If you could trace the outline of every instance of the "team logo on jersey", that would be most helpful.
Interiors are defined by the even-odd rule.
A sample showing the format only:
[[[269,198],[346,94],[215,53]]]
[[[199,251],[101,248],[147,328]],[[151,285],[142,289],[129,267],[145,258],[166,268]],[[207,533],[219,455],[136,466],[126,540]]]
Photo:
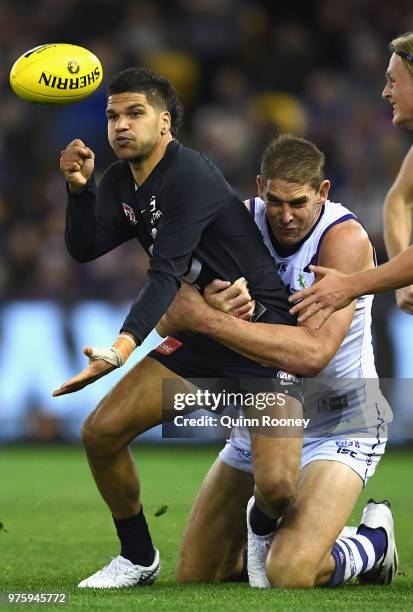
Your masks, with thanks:
[[[301,268],[302,267],[294,267],[291,274],[290,287],[290,293],[294,293],[301,290],[305,289],[307,287],[312,285],[314,281],[314,274],[311,272]]]
[[[154,195],[150,198],[149,208],[151,215],[151,220],[150,218],[151,225],[154,225],[156,221],[158,221],[162,215],[162,213],[156,206],[156,196]]]
[[[137,220],[133,208],[129,205],[123,202],[122,201],[121,205],[128,221],[131,225],[136,225],[138,221]]]

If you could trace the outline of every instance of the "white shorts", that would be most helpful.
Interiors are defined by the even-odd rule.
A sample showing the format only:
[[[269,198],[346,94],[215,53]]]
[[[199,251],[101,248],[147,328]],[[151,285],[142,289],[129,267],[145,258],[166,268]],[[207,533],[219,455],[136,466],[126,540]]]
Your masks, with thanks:
[[[387,424],[381,424],[347,436],[342,434],[337,436],[318,438],[305,437],[301,460],[301,468],[315,460],[324,460],[337,461],[346,465],[355,471],[360,477],[365,485],[374,472],[385,450],[387,439]],[[232,429],[230,438],[219,454],[220,459],[225,463],[233,468],[252,473],[252,456],[248,428],[241,427]]]

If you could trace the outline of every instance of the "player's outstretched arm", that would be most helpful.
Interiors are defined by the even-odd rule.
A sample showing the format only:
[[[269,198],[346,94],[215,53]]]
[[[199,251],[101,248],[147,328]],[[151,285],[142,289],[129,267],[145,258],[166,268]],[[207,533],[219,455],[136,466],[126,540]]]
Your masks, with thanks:
[[[315,313],[320,313],[321,318],[319,328],[329,317],[333,312],[342,308],[353,299],[364,294],[374,294],[386,292],[413,284],[413,246],[408,249],[390,261],[375,268],[357,274],[341,275],[335,270],[317,267],[312,268],[317,272],[324,275],[323,281],[291,296],[290,301],[302,300],[291,309],[292,314],[300,313],[310,306],[310,311],[300,315],[299,321],[304,321]]]
[[[412,228],[413,196],[413,146],[406,156],[396,178],[385,199],[384,206],[384,238],[387,252],[389,259],[396,257],[408,248],[410,243]],[[413,314],[413,285],[396,290],[396,300],[400,309],[410,314]]]
[[[65,382],[56,390],[51,394],[55,397],[75,392],[94,382],[125,363],[136,346],[135,340],[128,334],[122,333],[111,347],[104,347],[100,348],[87,346],[83,349],[83,353],[88,357],[89,361],[88,366],[77,375]]]

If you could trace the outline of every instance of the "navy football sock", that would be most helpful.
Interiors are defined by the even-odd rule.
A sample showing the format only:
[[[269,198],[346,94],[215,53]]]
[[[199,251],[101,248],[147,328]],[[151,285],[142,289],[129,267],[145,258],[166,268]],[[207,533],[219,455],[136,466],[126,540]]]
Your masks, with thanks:
[[[260,510],[257,505],[256,501],[254,501],[254,504],[250,513],[250,525],[252,530],[255,535],[262,536],[267,535],[275,531],[277,524],[278,519],[274,519],[269,517]]]
[[[358,535],[362,535],[369,539],[373,547],[376,558],[376,562],[382,557],[386,549],[387,545],[387,536],[385,530],[382,528],[370,528],[362,525],[358,528],[357,533]]]
[[[124,519],[117,519],[113,517],[114,522],[121,545],[120,555],[129,560],[135,565],[149,566],[154,562],[155,553],[148,527],[143,511],[143,506],[137,515]]]
[[[331,552],[335,562],[335,568],[329,583],[326,586],[332,587],[344,584],[357,576],[365,573],[371,571],[384,554],[387,544],[387,537],[384,529],[380,528],[374,529],[362,526],[357,531],[356,536],[339,538],[335,543]]]

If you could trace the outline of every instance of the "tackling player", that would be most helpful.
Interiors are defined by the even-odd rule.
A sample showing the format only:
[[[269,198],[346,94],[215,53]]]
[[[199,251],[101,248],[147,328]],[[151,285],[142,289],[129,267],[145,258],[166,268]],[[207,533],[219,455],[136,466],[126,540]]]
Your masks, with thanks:
[[[334,270],[330,270],[319,267],[313,271],[324,277],[321,282],[292,296],[291,301],[303,300],[291,309],[292,314],[300,313],[299,321],[304,322],[309,315],[321,311],[320,326],[336,310],[343,308],[359,295],[379,293],[397,289],[396,297],[399,307],[406,312],[413,314],[413,287],[409,286],[413,281],[413,247],[408,248],[411,234],[411,214],[413,206],[413,148],[411,148],[405,158],[397,177],[386,198],[384,213],[384,230],[387,253],[393,259],[373,270],[359,274],[343,275]],[[393,125],[413,129],[413,32],[409,32],[391,41],[389,48],[392,53],[386,73],[387,82],[381,96],[393,106]],[[307,309],[304,315],[303,309]]]
[[[269,519],[253,524],[255,506],[252,498],[247,504],[249,584],[259,587],[278,586],[290,587],[337,586],[358,575],[360,582],[390,584],[397,567],[392,514],[386,503],[369,502],[364,510],[359,529],[350,537],[338,537],[353,509],[361,490],[375,470],[386,445],[386,422],[391,420],[391,412],[378,387],[370,331],[372,297],[364,296],[332,317],[322,330],[314,335],[306,348],[295,345],[293,335],[286,347],[269,326],[249,323],[210,308],[196,291],[185,288],[166,315],[166,323],[208,335],[232,348],[278,367],[286,367],[294,359],[294,370],[300,371],[299,362],[313,362],[319,374],[305,394],[304,414],[311,418],[311,427],[305,434],[298,490],[281,523]],[[308,267],[310,262],[333,266],[344,271],[373,268],[373,250],[366,233],[352,213],[341,205],[327,200],[330,183],[323,176],[324,156],[311,142],[284,135],[271,143],[265,152],[257,181],[260,198],[251,198],[248,205],[274,260],[275,269],[292,293],[317,280]],[[213,581],[233,578],[242,572],[242,551],[245,541],[245,507],[253,489],[252,458],[248,432],[245,428],[234,428],[230,439],[208,474],[195,503],[183,541],[177,573],[178,581]],[[214,294],[209,287],[203,296],[211,305],[227,311],[233,305],[226,298],[230,290]],[[327,355],[324,347],[335,334],[335,353]],[[327,383],[328,391],[320,392],[320,388]]]

